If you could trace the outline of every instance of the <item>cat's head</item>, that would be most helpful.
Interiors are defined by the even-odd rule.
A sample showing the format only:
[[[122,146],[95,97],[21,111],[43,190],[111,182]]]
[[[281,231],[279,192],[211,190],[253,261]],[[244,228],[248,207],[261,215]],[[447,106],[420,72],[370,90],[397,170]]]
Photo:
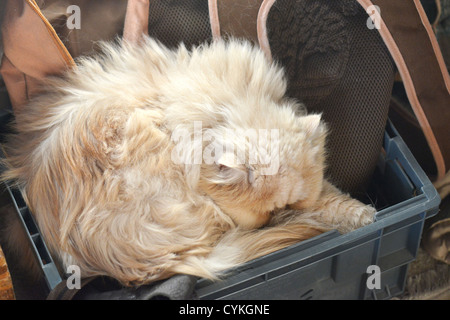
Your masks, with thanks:
[[[272,211],[300,201],[305,207],[316,201],[323,181],[324,161],[324,147],[326,131],[319,115],[306,115],[300,103],[285,98],[287,83],[282,66],[267,60],[263,52],[249,43],[231,39],[230,41],[216,41],[209,46],[203,46],[188,55],[186,50],[178,51],[177,68],[170,69],[167,85],[160,88],[160,103],[164,109],[165,127],[172,132],[173,149],[172,160],[184,166],[188,184],[193,188],[199,188],[211,198],[222,210],[233,218],[237,224],[248,228],[260,226],[268,221]]]
[[[215,136],[207,144],[203,144],[203,160],[207,160],[208,156],[213,157],[208,161],[202,161],[199,187],[226,213],[239,225],[245,228],[252,228],[259,227],[267,223],[270,219],[272,212],[292,204],[297,203],[296,207],[309,207],[318,199],[323,181],[325,154],[324,148],[326,133],[326,129],[319,115],[297,116],[293,113],[280,109],[271,118],[267,118],[267,127],[260,127],[256,128],[246,127],[220,128],[209,132],[208,136]],[[255,120],[253,124],[263,124]]]

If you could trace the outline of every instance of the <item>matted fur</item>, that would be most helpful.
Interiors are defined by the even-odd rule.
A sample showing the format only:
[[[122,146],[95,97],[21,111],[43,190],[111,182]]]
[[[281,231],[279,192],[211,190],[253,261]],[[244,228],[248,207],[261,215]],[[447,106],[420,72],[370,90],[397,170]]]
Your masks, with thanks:
[[[246,42],[237,40],[219,41],[189,50],[182,45],[174,51],[147,37],[140,46],[123,43],[103,43],[103,54],[78,60],[76,68],[61,78],[49,80],[45,93],[36,98],[25,108],[26,112],[16,115],[16,133],[5,147],[7,170],[2,178],[15,182],[22,192],[53,254],[61,259],[64,265],[76,264],[81,268],[83,276],[106,275],[116,278],[124,284],[141,284],[182,273],[215,279],[226,269],[334,228],[345,232],[371,222],[375,210],[343,194],[324,180],[326,127],[320,122],[320,115],[307,115],[301,104],[285,98],[286,82],[282,68],[267,61],[263,53]],[[172,135],[175,130],[183,129],[193,134],[193,123],[201,121],[203,133],[208,128],[221,137],[226,130],[253,129],[279,129],[279,167],[276,174],[264,175],[260,165],[252,163],[233,165],[225,158],[211,164],[175,163],[172,158],[175,145]],[[237,135],[222,144],[233,143],[249,154],[249,142]],[[187,150],[187,156],[195,150]]]

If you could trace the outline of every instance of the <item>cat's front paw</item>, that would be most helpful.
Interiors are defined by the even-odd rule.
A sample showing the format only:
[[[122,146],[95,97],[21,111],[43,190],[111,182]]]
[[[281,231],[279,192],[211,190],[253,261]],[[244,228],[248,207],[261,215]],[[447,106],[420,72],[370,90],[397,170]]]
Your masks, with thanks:
[[[342,220],[339,224],[338,230],[343,233],[347,233],[359,228],[367,225],[373,223],[376,212],[376,209],[369,205],[364,205],[359,203],[358,205],[348,209],[349,210],[345,216],[346,218]]]
[[[375,215],[377,210],[373,207],[369,205],[366,205],[359,208],[354,212],[355,216],[354,224],[354,228],[357,228],[365,226],[374,222]]]

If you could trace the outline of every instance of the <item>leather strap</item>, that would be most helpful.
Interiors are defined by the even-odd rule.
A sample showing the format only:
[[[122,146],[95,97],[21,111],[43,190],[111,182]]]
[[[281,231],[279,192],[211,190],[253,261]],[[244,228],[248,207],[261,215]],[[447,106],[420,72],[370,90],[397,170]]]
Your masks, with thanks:
[[[267,31],[267,18],[271,8],[275,2],[275,0],[264,0],[261,5],[259,10],[256,24],[257,26],[257,31],[258,41],[261,49],[265,54],[269,60],[272,60],[272,56]]]
[[[381,18],[379,31],[397,66],[405,87],[411,105],[431,149],[438,171],[437,181],[442,179],[450,166],[450,127],[448,123],[450,116],[450,78],[440,50],[430,24],[419,0],[410,1],[396,0],[357,0],[366,10],[373,5],[379,5]],[[401,19],[398,18],[401,12]]]
[[[149,0],[128,0],[123,33],[123,39],[130,42],[139,42],[144,34],[148,35],[148,26],[149,4]]]
[[[218,12],[217,0],[208,0],[209,14],[210,18],[211,32],[214,40],[216,40],[220,38],[221,34],[219,17]]]

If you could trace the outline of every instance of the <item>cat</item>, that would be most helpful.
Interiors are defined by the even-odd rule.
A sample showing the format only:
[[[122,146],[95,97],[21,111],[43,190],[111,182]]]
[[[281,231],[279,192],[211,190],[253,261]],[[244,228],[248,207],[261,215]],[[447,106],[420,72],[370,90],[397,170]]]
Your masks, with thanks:
[[[230,268],[332,229],[347,232],[373,222],[376,209],[341,192],[324,178],[327,129],[319,114],[308,114],[304,106],[285,96],[287,83],[282,66],[267,60],[261,50],[246,41],[235,39],[213,41],[188,50],[183,44],[173,51],[150,37],[145,37],[139,46],[119,41],[102,43],[100,54],[78,59],[77,66],[61,77],[48,79],[43,93],[36,97],[20,112],[15,115],[15,132],[4,146],[5,154],[3,180],[13,182],[21,191],[52,253],[64,267],[75,265],[80,267],[82,276],[107,275],[126,285],[141,285],[182,273],[210,279],[220,279]]]

